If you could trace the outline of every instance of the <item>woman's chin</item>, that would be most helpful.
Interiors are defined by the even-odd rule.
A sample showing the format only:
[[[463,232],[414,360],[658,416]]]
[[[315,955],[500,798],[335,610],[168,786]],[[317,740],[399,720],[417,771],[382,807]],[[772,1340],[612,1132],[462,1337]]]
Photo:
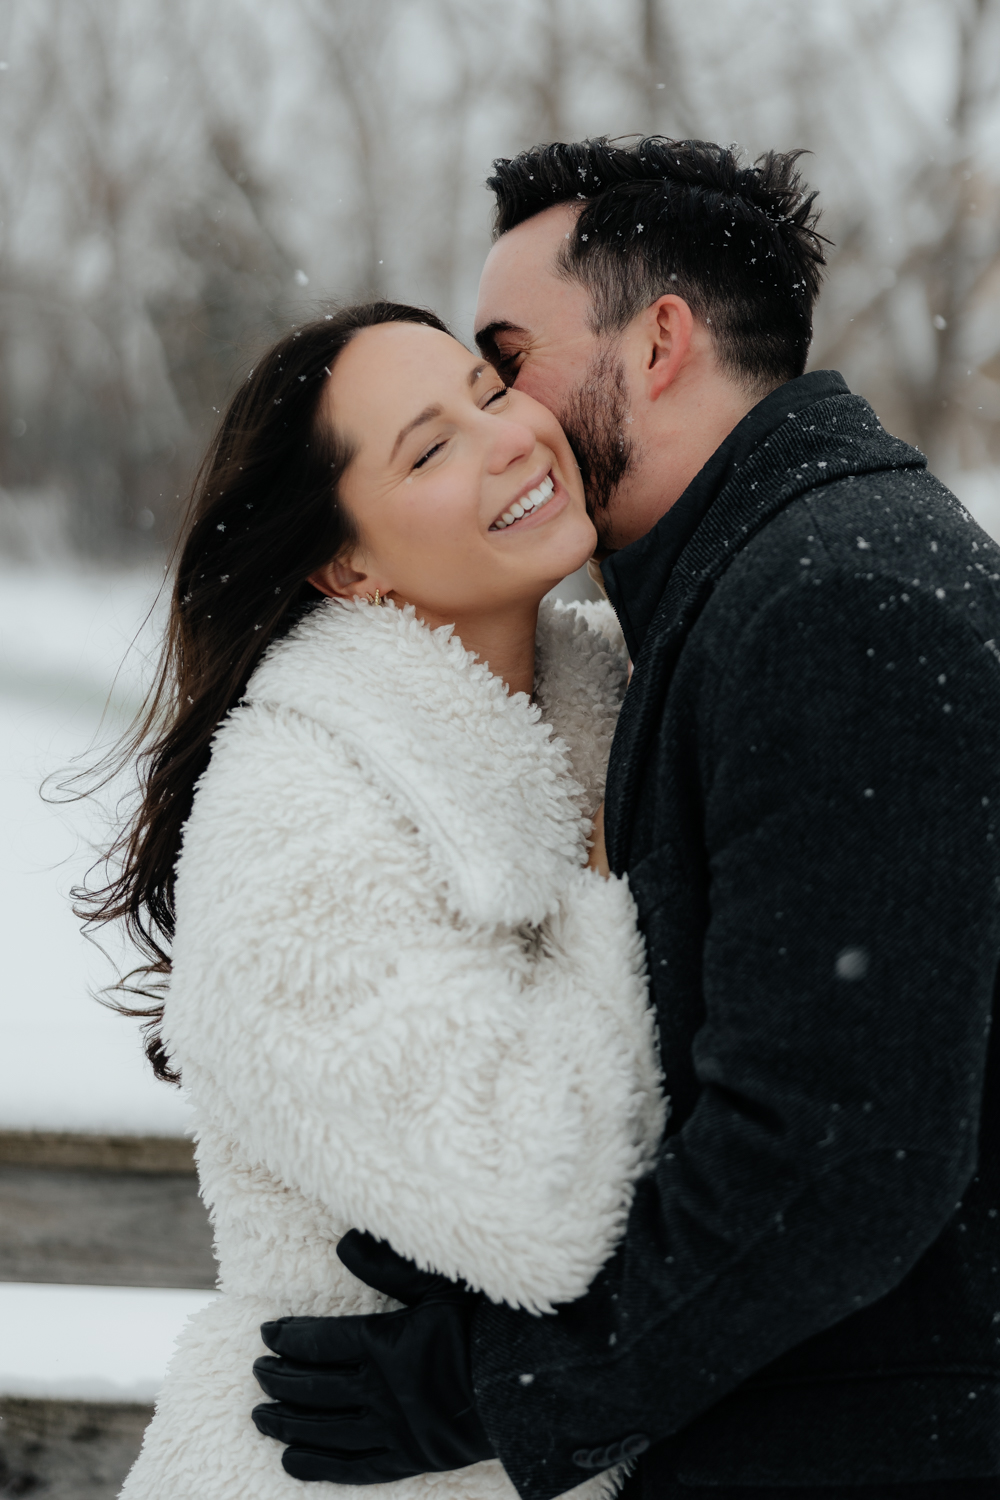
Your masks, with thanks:
[[[538,581],[537,590],[539,599],[577,572],[589,561],[593,554],[591,550],[585,553],[576,552],[559,567],[553,567],[543,580]]]
[[[560,569],[556,582],[560,582],[583,567],[593,555],[598,545],[598,535],[588,515],[581,519],[574,518],[573,534],[564,536],[559,539],[563,545],[558,549],[558,553],[552,560],[553,570]]]

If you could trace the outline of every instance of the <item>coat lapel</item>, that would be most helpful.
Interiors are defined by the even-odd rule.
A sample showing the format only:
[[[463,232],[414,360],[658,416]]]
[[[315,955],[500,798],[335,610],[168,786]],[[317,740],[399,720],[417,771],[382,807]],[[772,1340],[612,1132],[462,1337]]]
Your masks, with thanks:
[[[913,448],[883,431],[871,407],[861,398],[849,394],[821,401],[787,420],[755,449],[719,494],[676,563],[642,645],[620,715],[608,765],[605,834],[611,868],[620,874],[627,869],[636,795],[645,749],[655,730],[681,650],[717,582],[734,558],[771,519],[800,495],[819,487],[851,476],[895,468],[924,468],[927,460]]]

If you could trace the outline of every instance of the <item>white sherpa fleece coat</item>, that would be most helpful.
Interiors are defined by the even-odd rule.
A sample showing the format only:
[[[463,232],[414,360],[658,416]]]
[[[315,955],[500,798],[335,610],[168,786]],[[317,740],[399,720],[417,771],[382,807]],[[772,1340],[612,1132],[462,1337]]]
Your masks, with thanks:
[[[186,829],[178,870],[176,939],[164,1034],[194,1104],[201,1189],[214,1219],[222,1294],[183,1331],[140,1456],[121,1494],[135,1500],[358,1500],[354,1489],[295,1481],[281,1469],[281,1445],[256,1433],[249,1412],[263,1397],[252,1376],[261,1322],[288,1314],[365,1313],[397,1306],[351,1277],[334,1250],[351,1225],[388,1240],[398,1252],[499,1299],[540,1313],[585,1291],[622,1232],[635,1180],[648,1164],[663,1127],[663,1101],[632,900],[625,883],[584,870],[589,817],[601,799],[608,751],[626,678],[625,653],[608,607],[542,608],[536,702],[508,692],[447,628],[431,631],[408,610],[325,602],[270,651],[218,735]],[[514,1492],[499,1462],[367,1489],[365,1500],[513,1500]],[[587,1480],[588,1496],[612,1493],[613,1475]]]

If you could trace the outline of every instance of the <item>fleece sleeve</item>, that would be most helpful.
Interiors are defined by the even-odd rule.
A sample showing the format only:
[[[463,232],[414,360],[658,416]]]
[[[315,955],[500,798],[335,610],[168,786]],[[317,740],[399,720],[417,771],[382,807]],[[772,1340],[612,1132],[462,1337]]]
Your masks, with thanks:
[[[646,997],[644,954],[627,883],[568,866],[560,909],[538,929],[495,929],[467,924],[446,907],[415,830],[326,734],[296,718],[253,708],[228,746],[224,735],[215,751],[218,772],[200,795],[180,867],[178,937],[166,1034],[187,1082],[238,1138],[241,1151],[286,1183],[326,1204],[340,1221],[387,1239],[401,1254],[535,1313],[582,1294],[622,1233],[634,1187],[661,1132],[663,1115],[653,1021]],[[252,786],[236,740],[254,743]]]
[[[882,582],[832,576],[819,587],[788,589],[763,604],[736,641],[702,725],[704,821],[709,870],[702,976],[705,1020],[693,1047],[699,1100],[638,1192],[622,1247],[587,1298],[541,1323],[489,1306],[478,1315],[474,1364],[478,1409],[523,1500],[549,1500],[580,1480],[573,1453],[642,1433],[653,1443],[671,1436],[776,1357],[890,1292],[945,1228],[973,1173],[1000,934],[995,816],[1000,796],[1000,674],[992,654],[957,610],[915,590],[901,599]],[[654,888],[657,851],[632,873]]]

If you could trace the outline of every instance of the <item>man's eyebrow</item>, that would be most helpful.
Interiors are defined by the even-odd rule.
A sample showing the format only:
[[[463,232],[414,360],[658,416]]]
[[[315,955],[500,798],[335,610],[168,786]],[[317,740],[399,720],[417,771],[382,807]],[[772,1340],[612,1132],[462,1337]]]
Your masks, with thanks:
[[[520,326],[504,320],[497,320],[486,325],[475,333],[475,338],[477,345],[481,351],[491,348],[495,348],[497,335],[501,333],[511,333],[528,337],[528,330]]]
[[[435,405],[426,408],[416,417],[401,429],[395,441],[390,458],[390,463],[394,460],[403,441],[415,429],[441,415],[443,408],[439,405]]]

